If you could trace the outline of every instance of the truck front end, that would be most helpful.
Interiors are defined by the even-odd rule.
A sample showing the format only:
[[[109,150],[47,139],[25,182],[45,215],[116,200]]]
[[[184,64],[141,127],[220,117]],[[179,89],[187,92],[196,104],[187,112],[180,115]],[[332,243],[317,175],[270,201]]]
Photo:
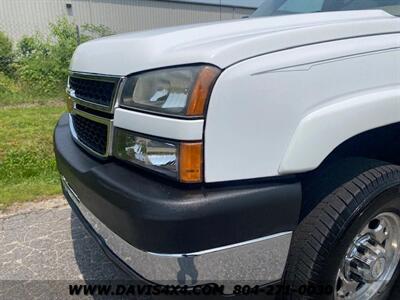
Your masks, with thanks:
[[[197,285],[211,283],[250,284],[266,284],[280,281],[284,271],[293,231],[298,223],[301,200],[301,186],[292,176],[252,180],[232,180],[230,172],[216,166],[220,175],[216,180],[207,169],[207,152],[212,142],[205,133],[210,102],[221,76],[227,70],[224,66],[200,59],[189,60],[177,55],[177,63],[167,59],[155,66],[151,47],[121,54],[120,46],[129,40],[123,35],[81,45],[73,57],[68,84],[68,112],[62,116],[55,130],[54,140],[57,163],[65,196],[72,208],[103,248],[120,266],[133,275],[155,284]],[[162,32],[148,34],[162,40],[168,33]],[[145,43],[148,38],[139,33],[133,36]],[[236,147],[248,147],[242,144],[238,135]],[[241,158],[237,157],[230,162],[234,166]],[[148,56],[147,63],[139,58]],[[222,150],[230,153],[230,146]],[[130,58],[138,54],[133,63]],[[230,114],[228,104],[225,114]]]

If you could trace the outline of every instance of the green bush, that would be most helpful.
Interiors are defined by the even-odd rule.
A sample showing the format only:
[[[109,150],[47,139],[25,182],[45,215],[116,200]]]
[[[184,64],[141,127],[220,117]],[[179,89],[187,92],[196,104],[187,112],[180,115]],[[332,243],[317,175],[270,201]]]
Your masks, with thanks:
[[[27,94],[34,97],[49,97],[57,96],[63,93],[67,81],[69,64],[73,54],[80,41],[84,42],[94,38],[102,37],[112,34],[112,31],[107,27],[103,25],[96,25],[86,24],[81,27],[81,34],[78,36],[78,29],[76,25],[70,22],[65,18],[61,18],[55,23],[49,25],[50,29],[50,33],[48,37],[38,34],[23,37],[18,43],[15,52],[13,53],[12,43],[8,37],[0,32],[0,73],[0,98],[9,97],[12,93],[17,91],[17,87],[23,87]],[[13,82],[7,77],[13,77],[18,83]],[[3,69],[3,65],[8,67]]]
[[[13,71],[12,62],[13,64],[13,46],[12,41],[8,38],[6,34],[0,31],[0,72],[1,72],[8,75],[12,75]]]
[[[79,41],[83,42],[94,38],[112,34],[111,30],[102,25],[86,25],[82,26],[84,34],[82,34],[79,39],[76,25],[69,22],[66,18],[62,18],[54,24],[50,24],[50,36],[46,39],[38,35],[24,38],[19,42],[18,47],[19,59],[17,65],[18,74],[22,80],[30,86],[35,93],[47,95],[55,95],[63,92],[68,75],[68,69],[70,61]]]
[[[20,57],[29,57],[33,55],[37,52],[49,52],[49,48],[46,42],[43,41],[43,37],[39,36],[41,35],[35,34],[37,35],[29,36],[24,36],[19,42],[17,46],[17,50]]]
[[[0,72],[0,98],[5,97],[10,97],[19,92],[20,92],[20,88],[18,86],[15,82],[15,81],[10,78],[4,74],[5,73]]]
[[[76,30],[74,25],[69,23],[64,17],[54,24],[50,24],[50,28],[51,32],[50,36],[46,39],[39,35],[28,37],[24,37],[18,44],[17,74],[21,80],[31,87],[32,91],[36,94],[47,95],[55,95],[60,93],[64,86],[68,75],[68,68],[72,55],[78,44]]]
[[[105,37],[114,34],[111,29],[106,26],[102,25],[85,24],[81,26],[81,29],[83,33],[83,39],[84,41],[97,38]]]

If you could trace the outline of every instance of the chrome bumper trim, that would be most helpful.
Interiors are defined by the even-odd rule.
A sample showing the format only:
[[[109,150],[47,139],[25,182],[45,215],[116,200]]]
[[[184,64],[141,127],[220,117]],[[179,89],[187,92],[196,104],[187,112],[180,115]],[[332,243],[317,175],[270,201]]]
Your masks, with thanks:
[[[286,232],[237,244],[186,254],[164,254],[147,252],[137,249],[115,234],[85,207],[63,176],[62,183],[64,188],[83,216],[93,229],[104,241],[111,251],[133,270],[147,280],[157,284],[169,284],[192,285],[211,283],[218,283],[231,286],[235,284],[261,285],[281,280],[284,271],[292,237],[292,232]]]

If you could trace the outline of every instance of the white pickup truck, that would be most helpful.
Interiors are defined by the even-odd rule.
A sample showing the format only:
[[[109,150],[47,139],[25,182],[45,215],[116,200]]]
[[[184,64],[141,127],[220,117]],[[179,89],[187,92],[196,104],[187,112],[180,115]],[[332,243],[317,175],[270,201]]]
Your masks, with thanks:
[[[68,85],[68,113],[61,118],[55,130],[55,152],[65,194],[72,207],[106,251],[127,272],[155,284],[193,285],[222,282],[265,285],[283,283],[286,297],[302,298],[305,287],[331,286],[328,299],[367,299],[387,297],[399,272],[400,248],[400,20],[400,0],[267,0],[253,15],[246,19],[118,35],[85,43],[78,47],[72,60]],[[307,296],[320,300],[320,293]]]

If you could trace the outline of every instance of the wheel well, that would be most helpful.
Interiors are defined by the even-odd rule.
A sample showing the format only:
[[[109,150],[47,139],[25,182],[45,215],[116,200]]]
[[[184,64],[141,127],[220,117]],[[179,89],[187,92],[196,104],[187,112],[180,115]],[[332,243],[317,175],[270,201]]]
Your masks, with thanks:
[[[400,164],[400,122],[394,124],[370,130],[355,136],[347,140],[337,147],[322,163],[316,170],[299,175],[303,188],[303,199],[301,215],[301,220],[306,216],[330,193],[343,184],[359,174],[370,169],[386,163],[396,164]]]

